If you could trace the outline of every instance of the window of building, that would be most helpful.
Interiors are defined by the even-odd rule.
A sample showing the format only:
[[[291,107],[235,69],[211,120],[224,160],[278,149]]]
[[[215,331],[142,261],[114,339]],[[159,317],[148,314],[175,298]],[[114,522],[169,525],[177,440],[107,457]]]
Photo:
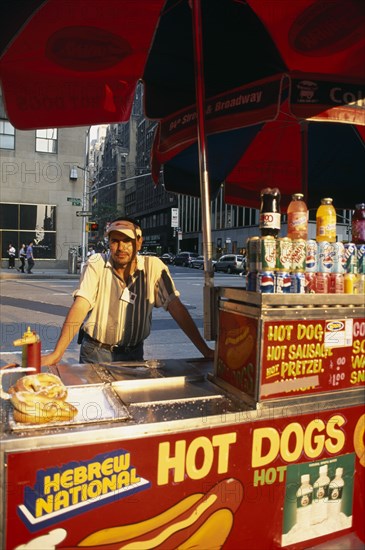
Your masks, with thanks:
[[[22,243],[27,244],[32,240],[34,243],[34,254],[36,258],[43,259],[56,259],[56,206],[52,205],[21,204],[7,203],[0,203],[0,231],[1,253],[3,259],[7,257],[6,253],[9,243],[13,243],[18,253]]]
[[[3,102],[2,96],[0,94],[0,148],[13,150],[15,147],[15,129],[8,120],[5,112],[5,108]]]
[[[53,153],[57,153],[57,128],[48,129],[36,130],[36,152]]]

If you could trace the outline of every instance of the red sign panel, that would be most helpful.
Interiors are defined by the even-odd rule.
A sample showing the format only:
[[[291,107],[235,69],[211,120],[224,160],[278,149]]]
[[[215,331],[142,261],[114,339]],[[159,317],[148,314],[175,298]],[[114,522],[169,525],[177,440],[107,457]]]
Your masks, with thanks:
[[[219,318],[218,357],[217,362],[217,376],[247,394],[251,397],[255,398],[255,392],[257,373],[257,345],[258,323],[257,319],[248,317],[231,312],[219,311]]]
[[[302,415],[299,403],[295,410],[276,409],[264,419],[256,418],[248,411],[236,422],[204,428],[204,418],[200,429],[135,439],[21,452],[7,453],[6,526],[5,550],[35,548],[39,550],[89,548],[96,550],[129,550],[179,548],[202,550],[213,548],[236,549],[264,548],[268,550],[283,547],[299,550],[317,542],[355,531],[360,538],[364,536],[364,500],[362,490],[364,483],[364,408],[359,406],[330,411],[313,410]]]
[[[263,322],[263,333],[260,399],[268,399],[348,389],[364,385],[365,375],[365,319],[340,318],[329,320],[296,320]]]

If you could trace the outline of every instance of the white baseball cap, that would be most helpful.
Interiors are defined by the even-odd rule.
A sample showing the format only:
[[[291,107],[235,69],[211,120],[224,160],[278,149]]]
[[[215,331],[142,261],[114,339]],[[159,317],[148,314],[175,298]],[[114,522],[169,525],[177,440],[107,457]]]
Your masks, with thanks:
[[[139,226],[136,226],[133,222],[126,220],[117,220],[112,222],[107,229],[106,233],[108,236],[111,232],[116,231],[124,234],[130,238],[135,239],[142,236],[142,232]]]

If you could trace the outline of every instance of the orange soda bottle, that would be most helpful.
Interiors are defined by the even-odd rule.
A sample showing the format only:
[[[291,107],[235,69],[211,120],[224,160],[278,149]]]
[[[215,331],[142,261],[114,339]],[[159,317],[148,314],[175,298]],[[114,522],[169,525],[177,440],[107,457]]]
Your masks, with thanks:
[[[288,227],[288,237],[294,240],[298,239],[302,239],[307,240],[308,236],[308,211],[307,206],[304,200],[304,195],[300,193],[296,193],[292,195],[292,199],[287,209]]]

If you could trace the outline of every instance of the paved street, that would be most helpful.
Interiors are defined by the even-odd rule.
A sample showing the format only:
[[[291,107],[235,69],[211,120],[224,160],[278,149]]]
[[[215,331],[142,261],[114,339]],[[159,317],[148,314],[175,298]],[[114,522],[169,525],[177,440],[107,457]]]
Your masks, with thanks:
[[[78,283],[78,277],[69,276],[64,272],[48,272],[42,271],[31,276],[18,276],[12,273],[12,278],[3,278],[9,274],[3,269],[1,281],[1,317],[0,330],[1,337],[0,366],[14,361],[19,363],[21,358],[21,348],[13,347],[13,340],[19,338],[29,326],[41,336],[43,353],[52,350],[72,300],[72,293]],[[155,309],[153,315],[152,333],[145,342],[145,359],[185,358],[200,357],[199,353],[168,313],[161,309]],[[204,275],[202,271],[171,266],[171,272],[182,299],[200,330],[203,334],[203,295]],[[225,275],[220,273],[215,275],[214,282],[216,286],[242,286],[243,280],[237,275]],[[79,347],[74,339],[64,356],[64,361],[70,363],[78,363]]]

